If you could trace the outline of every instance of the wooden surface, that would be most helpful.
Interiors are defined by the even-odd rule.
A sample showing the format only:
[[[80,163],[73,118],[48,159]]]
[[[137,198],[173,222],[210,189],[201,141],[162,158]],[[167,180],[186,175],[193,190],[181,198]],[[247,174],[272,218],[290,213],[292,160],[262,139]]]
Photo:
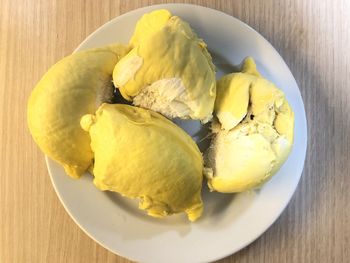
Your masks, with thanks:
[[[350,258],[350,53],[350,1],[346,0],[312,0],[209,1],[185,1],[221,10],[242,20],[254,28],[269,40],[280,53],[291,69],[300,87],[307,113],[309,137],[308,152],[303,176],[292,201],[275,224],[258,240],[238,253],[220,262],[348,262]],[[98,245],[82,232],[70,218],[60,203],[52,187],[44,161],[44,157],[30,137],[26,124],[26,104],[29,93],[42,74],[55,62],[73,51],[85,37],[110,19],[139,7],[167,1],[132,1],[34,0],[0,0],[0,194],[0,262],[8,263],[17,262],[130,262],[113,254]]]

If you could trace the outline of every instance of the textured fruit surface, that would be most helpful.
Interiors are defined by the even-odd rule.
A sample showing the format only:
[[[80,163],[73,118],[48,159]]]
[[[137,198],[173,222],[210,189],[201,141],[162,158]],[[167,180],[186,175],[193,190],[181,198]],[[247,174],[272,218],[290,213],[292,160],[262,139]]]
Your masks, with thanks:
[[[190,220],[194,221],[201,215],[203,208],[201,197],[203,162],[202,156],[197,146],[190,136],[186,134],[183,130],[167,119],[156,112],[132,106],[117,104],[103,104],[97,111],[95,115],[85,115],[81,121],[81,126],[88,131],[91,137],[91,146],[95,155],[95,159],[93,172],[95,185],[102,190],[108,190],[117,192],[127,197],[140,199],[139,207],[147,211],[150,216],[161,217],[175,213],[186,212]]]
[[[27,114],[29,129],[35,141],[43,152],[52,159],[60,163],[64,167],[67,174],[74,178],[78,178],[81,174],[85,172],[92,163],[93,154],[90,148],[90,137],[80,128],[80,118],[85,114],[90,113],[94,113],[101,102],[108,100],[113,94],[113,86],[111,81],[111,77],[114,66],[118,61],[129,49],[122,45],[112,45],[102,48],[98,48],[80,52],[67,56],[51,67],[38,83],[31,94],[28,103],[28,110]]]
[[[129,54],[122,59],[116,66],[113,73],[113,79],[115,86],[119,87],[121,93],[125,99],[132,100],[135,105],[154,110],[170,118],[196,119],[205,122],[211,120],[216,94],[216,88],[215,69],[211,57],[203,40],[199,39],[188,24],[176,16],[172,16],[167,10],[157,10],[142,17],[137,24],[136,29],[131,41],[133,48]]]
[[[205,169],[209,187],[213,190],[221,192],[241,192],[259,187],[275,174],[287,158],[292,148],[294,129],[294,114],[283,93],[274,84],[263,78],[257,70],[253,60],[249,58],[244,61],[242,72],[228,74],[218,81],[217,100],[215,104],[215,112],[218,119],[215,125],[215,134],[207,153],[206,164],[210,169]]]

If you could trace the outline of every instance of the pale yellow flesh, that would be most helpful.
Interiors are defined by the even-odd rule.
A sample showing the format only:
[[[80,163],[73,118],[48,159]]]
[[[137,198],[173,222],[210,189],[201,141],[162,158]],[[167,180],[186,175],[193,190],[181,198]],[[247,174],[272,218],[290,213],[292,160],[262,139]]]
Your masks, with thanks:
[[[207,153],[207,175],[209,187],[213,190],[227,193],[247,191],[259,187],[275,174],[288,157],[293,143],[294,123],[294,115],[283,93],[267,80],[262,78],[256,67],[252,58],[248,58],[243,65],[242,72],[229,74],[218,81],[217,100],[215,106],[218,122],[215,127],[216,133]]]
[[[134,47],[138,46],[141,43],[145,41],[145,39],[150,37],[156,32],[162,29],[166,24],[171,17],[172,15],[169,11],[164,9],[159,9],[161,10],[156,10],[150,13],[148,13],[142,16],[140,20],[137,22],[133,36],[131,37],[130,44]]]
[[[221,192],[239,192],[244,191],[259,184],[256,178],[259,178],[261,182],[268,176],[272,169],[275,158],[269,142],[261,135],[257,133],[250,134],[246,134],[243,136],[238,136],[234,131],[224,135],[223,132],[218,133],[215,139],[215,143],[216,147],[215,151],[221,153],[226,153],[219,156],[211,156],[208,158],[214,158],[215,177],[211,180],[210,184],[212,188]]]
[[[255,78],[249,74],[239,73],[232,73],[221,78],[217,83],[217,95],[215,103],[215,113],[221,124],[223,129],[227,130],[231,129],[241,122],[246,115],[248,110],[249,98],[250,87],[251,83]]]
[[[116,66],[113,73],[113,78],[115,86],[119,87],[121,93],[125,99],[131,100],[156,82],[161,90],[167,89],[172,90],[173,86],[167,86],[170,80],[175,79],[179,86],[178,89],[183,88],[183,92],[174,96],[170,102],[167,96],[172,92],[164,93],[160,92],[143,92],[143,96],[134,101],[135,105],[159,111],[164,115],[170,118],[179,117],[185,119],[198,119],[204,122],[211,120],[216,94],[216,90],[215,69],[210,56],[203,41],[197,37],[188,24],[175,16],[170,16],[168,11],[164,10],[158,10],[144,16],[138,23],[133,37],[131,43],[133,47],[132,51],[119,62]],[[180,108],[174,110],[170,113],[164,109],[164,111],[158,110],[165,108],[164,101]],[[163,87],[158,83],[163,83]],[[160,17],[158,21],[156,17]]]
[[[108,190],[117,192],[128,198],[140,198],[140,208],[146,210],[150,216],[161,217],[175,213],[186,212],[190,221],[194,221],[201,215],[203,208],[201,196],[203,165],[202,155],[194,141],[180,128],[159,114],[148,110],[126,105],[112,104],[103,104],[94,115],[85,115],[81,121],[81,126],[91,134],[91,147],[95,155],[95,160],[93,173],[95,177],[94,182],[97,187],[102,190]]]
[[[60,163],[64,167],[67,174],[74,178],[78,178],[92,164],[93,154],[90,148],[90,138],[81,128],[79,123],[82,116],[88,113],[94,113],[103,98],[105,92],[111,92],[107,89],[112,89],[111,78],[112,72],[115,65],[118,61],[129,49],[122,45],[113,45],[107,47],[78,52],[63,59],[50,68],[38,83],[31,94],[28,103],[28,123],[30,131],[35,141],[43,152],[52,159]]]

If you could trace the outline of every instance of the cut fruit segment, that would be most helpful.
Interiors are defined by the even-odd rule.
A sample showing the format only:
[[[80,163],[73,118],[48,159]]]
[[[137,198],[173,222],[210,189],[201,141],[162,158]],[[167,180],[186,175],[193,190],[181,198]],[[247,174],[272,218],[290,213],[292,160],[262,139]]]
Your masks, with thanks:
[[[28,123],[30,131],[35,141],[43,152],[51,158],[61,164],[64,168],[67,174],[74,178],[79,178],[81,174],[87,170],[92,163],[93,158],[93,154],[90,148],[90,138],[80,127],[80,118],[85,114],[94,112],[102,102],[108,102],[113,96],[114,87],[111,80],[113,68],[122,56],[128,52],[128,48],[123,45],[112,45],[106,47],[98,48],[79,52],[66,57],[51,67],[38,83],[31,94],[28,103]]]
[[[143,16],[139,21],[131,41],[132,49],[130,53],[121,60],[116,66],[113,73],[113,79],[115,86],[119,88],[122,95],[125,99],[132,101],[137,105],[160,112],[170,118],[176,118],[200,120],[205,123],[211,119],[216,95],[215,69],[210,55],[203,40],[199,39],[188,24],[176,16],[171,16],[167,10],[158,10]],[[164,103],[171,103],[168,113]]]
[[[218,82],[217,99],[215,105],[215,112],[219,121],[214,122],[213,127],[215,134],[210,146],[206,154],[206,175],[210,189],[224,193],[241,192],[258,188],[276,173],[287,158],[292,148],[294,128],[294,115],[283,93],[267,80],[262,78],[257,70],[253,60],[249,57],[243,64],[244,73],[233,73],[225,76]]]
[[[158,113],[148,110],[132,106],[119,104],[103,104],[97,111],[95,115],[85,115],[81,121],[81,126],[91,135],[91,145],[95,158],[93,173],[95,177],[93,182],[100,190],[108,190],[117,192],[127,197],[140,199],[139,208],[146,210],[148,214],[154,217],[162,217],[176,213],[186,212],[190,221],[194,221],[201,216],[203,208],[201,197],[203,170],[203,161],[201,153],[192,138],[176,125]]]

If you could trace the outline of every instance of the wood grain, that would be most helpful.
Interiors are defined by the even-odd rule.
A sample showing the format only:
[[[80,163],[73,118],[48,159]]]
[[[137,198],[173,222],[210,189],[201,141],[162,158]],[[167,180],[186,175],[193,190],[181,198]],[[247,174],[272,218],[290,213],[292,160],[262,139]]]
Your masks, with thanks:
[[[290,67],[300,87],[307,112],[309,137],[308,152],[303,176],[293,199],[276,223],[258,240],[246,248],[219,262],[349,262],[350,252],[350,123],[350,2],[346,0],[317,0],[214,1],[182,1],[197,4],[221,10],[242,20],[254,28],[269,40],[280,53]],[[29,135],[26,123],[26,104],[29,93],[42,74],[57,60],[70,53],[87,35],[112,18],[136,8],[168,1],[101,1],[67,0],[39,1],[0,0],[0,204],[0,262],[130,262],[113,254],[98,245],[83,233],[65,212],[54,191],[48,176],[43,156]]]

